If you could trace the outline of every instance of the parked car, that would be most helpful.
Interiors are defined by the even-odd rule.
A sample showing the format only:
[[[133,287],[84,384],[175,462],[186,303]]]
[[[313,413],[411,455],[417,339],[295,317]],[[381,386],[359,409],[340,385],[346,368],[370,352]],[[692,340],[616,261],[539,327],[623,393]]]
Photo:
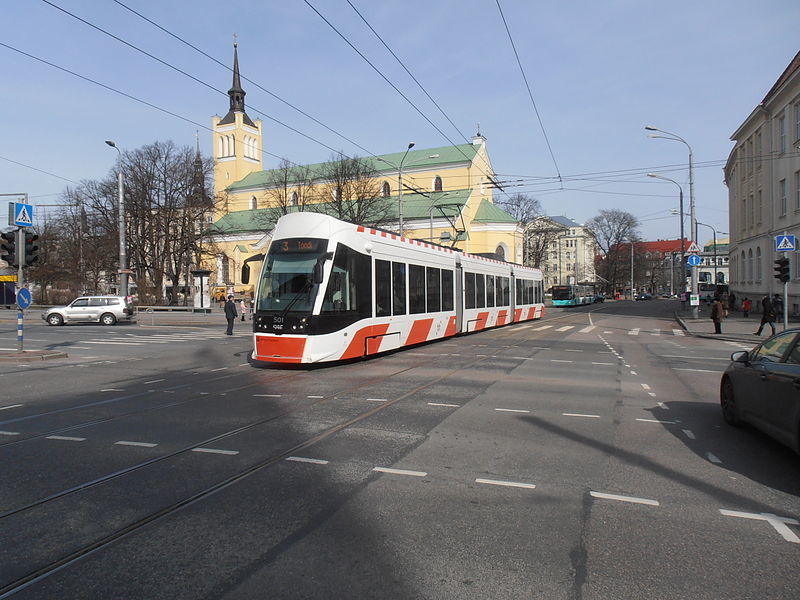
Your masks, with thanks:
[[[134,306],[127,297],[119,296],[80,296],[67,305],[48,309],[42,313],[42,319],[52,326],[58,326],[66,323],[89,322],[98,322],[104,325],[113,325],[120,321],[133,321],[135,311]]]
[[[751,350],[736,352],[731,355],[731,363],[722,376],[720,387],[720,402],[724,420],[731,425],[737,425],[745,421],[782,443],[800,453],[800,327],[776,334]]]
[[[602,294],[596,294],[594,297],[594,303],[600,303],[604,302],[605,298],[605,295],[601,293]]]
[[[639,294],[636,298],[637,301],[652,300],[652,295],[648,293],[641,293],[643,294]]]

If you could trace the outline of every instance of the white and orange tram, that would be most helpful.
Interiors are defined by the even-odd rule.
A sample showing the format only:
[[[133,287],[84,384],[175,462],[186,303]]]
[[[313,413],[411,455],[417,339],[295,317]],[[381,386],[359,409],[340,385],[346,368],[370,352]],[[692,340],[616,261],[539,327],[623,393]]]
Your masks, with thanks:
[[[468,254],[445,247],[341,221],[322,214],[303,212],[282,216],[276,224],[268,253],[249,258],[242,267],[242,281],[249,282],[249,261],[264,261],[256,288],[253,319],[254,349],[251,360],[256,363],[316,363],[365,357],[434,340],[542,317],[544,312],[542,274],[540,270]]]

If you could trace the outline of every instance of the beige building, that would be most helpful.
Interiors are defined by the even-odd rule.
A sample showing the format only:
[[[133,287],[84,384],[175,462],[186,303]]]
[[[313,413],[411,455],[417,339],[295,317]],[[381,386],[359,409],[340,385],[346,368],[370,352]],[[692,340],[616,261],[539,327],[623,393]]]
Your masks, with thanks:
[[[760,103],[731,136],[735,144],[725,167],[725,181],[729,191],[730,246],[729,263],[730,288],[738,298],[748,297],[757,300],[765,294],[783,293],[783,284],[774,278],[774,260],[780,256],[775,250],[775,236],[786,233],[800,237],[800,53],[798,53]],[[797,252],[789,252],[791,281],[788,286],[790,314],[800,314],[800,263]]]
[[[547,226],[545,230],[551,231],[546,250],[542,257],[541,268],[544,276],[545,288],[555,285],[564,285],[580,283],[594,283],[598,280],[595,268],[595,258],[597,254],[597,246],[595,238],[586,227],[565,216],[540,217],[537,221],[545,221]],[[537,228],[542,230],[541,223],[537,223]]]

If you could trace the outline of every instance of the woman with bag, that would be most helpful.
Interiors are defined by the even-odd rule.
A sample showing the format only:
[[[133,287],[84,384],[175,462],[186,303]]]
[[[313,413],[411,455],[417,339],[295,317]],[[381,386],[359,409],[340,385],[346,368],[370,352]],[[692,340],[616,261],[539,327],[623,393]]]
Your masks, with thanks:
[[[721,321],[727,316],[727,312],[725,309],[719,296],[715,296],[712,303],[711,310],[711,318],[714,323],[715,330],[714,334],[721,334]]]

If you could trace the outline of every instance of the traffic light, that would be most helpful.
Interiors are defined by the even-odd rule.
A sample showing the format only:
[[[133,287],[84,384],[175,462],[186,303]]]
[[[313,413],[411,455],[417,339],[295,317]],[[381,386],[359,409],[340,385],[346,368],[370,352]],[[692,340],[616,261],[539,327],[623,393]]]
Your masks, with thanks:
[[[789,259],[784,257],[780,257],[774,261],[775,278],[784,283],[789,281],[790,277],[789,272]]]
[[[36,243],[39,237],[37,234],[25,232],[24,258],[25,258],[25,266],[30,266],[39,260],[39,247]]]
[[[16,267],[18,266],[16,251],[16,231],[11,231],[0,233],[0,258],[5,261],[11,266]]]

